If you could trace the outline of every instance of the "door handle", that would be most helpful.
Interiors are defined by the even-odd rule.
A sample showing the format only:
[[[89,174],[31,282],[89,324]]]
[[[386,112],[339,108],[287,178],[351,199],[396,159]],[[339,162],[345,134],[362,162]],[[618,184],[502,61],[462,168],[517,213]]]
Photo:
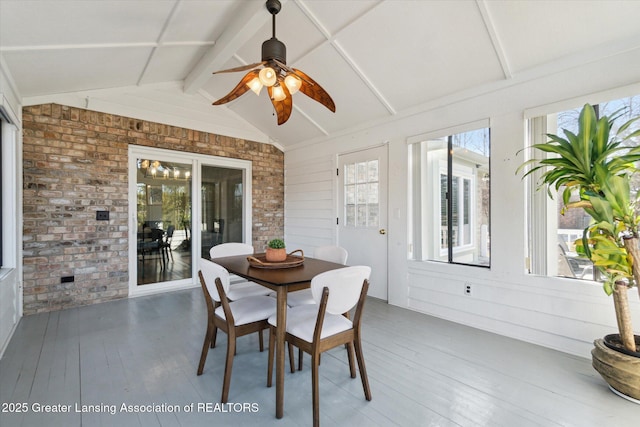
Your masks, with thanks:
[[[384,229],[380,229],[379,232],[379,234],[384,235],[386,234],[386,230]]]

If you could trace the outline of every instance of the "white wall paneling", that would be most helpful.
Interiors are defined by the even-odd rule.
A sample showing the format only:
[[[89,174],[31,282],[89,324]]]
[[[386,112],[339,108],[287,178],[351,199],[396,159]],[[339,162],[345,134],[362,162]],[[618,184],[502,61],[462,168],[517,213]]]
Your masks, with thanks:
[[[532,276],[525,273],[526,236],[525,231],[525,183],[514,173],[524,159],[515,153],[525,145],[525,113],[562,101],[601,98],[603,93],[633,92],[640,82],[636,70],[640,69],[640,57],[635,49],[578,67],[570,68],[546,75],[541,71],[515,76],[504,86],[491,85],[429,103],[413,114],[324,140],[304,143],[292,147],[285,152],[286,196],[288,202],[306,197],[313,201],[321,179],[295,181],[294,176],[305,175],[316,176],[317,171],[304,171],[305,166],[314,165],[331,168],[330,159],[340,153],[389,141],[390,170],[389,183],[389,303],[578,355],[587,358],[594,339],[616,330],[613,302],[603,292],[600,285],[566,279]],[[407,261],[407,142],[411,137],[488,118],[491,126],[491,269],[437,263]],[[303,222],[297,209],[286,209],[285,214],[285,234],[295,237],[294,242],[312,244],[318,241],[311,228],[329,225],[331,217],[309,215]],[[640,302],[635,290],[630,296],[636,332],[640,331]],[[331,189],[326,185],[321,206],[328,210],[335,204],[325,198]],[[463,289],[468,282],[472,285],[472,295],[465,295]]]

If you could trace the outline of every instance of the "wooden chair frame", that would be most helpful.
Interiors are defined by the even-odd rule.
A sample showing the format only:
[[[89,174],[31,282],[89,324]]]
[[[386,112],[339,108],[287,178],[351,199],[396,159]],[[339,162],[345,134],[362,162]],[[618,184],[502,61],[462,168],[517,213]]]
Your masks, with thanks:
[[[261,331],[270,327],[266,319],[242,325],[236,326],[231,308],[222,284],[218,276],[215,280],[216,286],[221,301],[219,303],[215,302],[208,291],[205,280],[201,271],[199,271],[199,278],[205,297],[208,315],[207,329],[202,349],[197,375],[202,375],[209,347],[213,348],[215,344],[216,330],[220,329],[226,333],[228,338],[221,402],[227,404],[234,356],[236,351],[236,338],[256,332],[259,332],[260,340],[260,351],[263,352],[263,344]],[[226,320],[215,314],[215,309],[222,305]]]
[[[321,299],[312,342],[306,341],[287,332],[285,336],[286,342],[299,348],[299,350],[310,354],[312,361],[312,390],[313,412],[313,426],[318,427],[320,419],[319,412],[319,366],[321,353],[342,345],[346,345],[351,378],[356,378],[356,373],[353,354],[354,349],[366,400],[370,402],[372,398],[362,350],[361,337],[361,322],[364,305],[369,285],[369,281],[365,278],[356,307],[352,328],[325,338],[321,339],[322,326],[324,321],[329,294],[329,287],[324,287]],[[275,336],[273,325],[270,329],[269,341],[268,375],[267,386],[271,388],[272,382]],[[289,347],[290,356],[291,358],[291,347]]]
[[[243,255],[250,255],[254,253],[253,246],[246,244],[242,244],[233,242],[229,244],[236,246],[229,252],[224,254],[224,256]],[[214,323],[212,334],[212,338],[210,341],[210,348],[215,348],[217,336],[217,328]],[[264,349],[264,340],[262,330],[259,330],[259,344],[261,353]],[[222,256],[222,254],[217,254],[214,248],[221,245],[217,245],[209,249],[210,258],[215,258],[216,256]],[[213,303],[213,311],[220,306],[220,303],[212,299]]]

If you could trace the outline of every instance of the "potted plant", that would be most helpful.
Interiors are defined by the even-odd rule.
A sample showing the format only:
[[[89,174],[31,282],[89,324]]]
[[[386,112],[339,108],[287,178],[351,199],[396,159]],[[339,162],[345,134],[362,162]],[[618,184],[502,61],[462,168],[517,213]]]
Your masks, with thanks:
[[[277,239],[270,240],[267,244],[266,252],[265,256],[267,261],[272,262],[281,262],[286,260],[287,256],[284,240],[275,238]]]
[[[555,155],[542,159],[530,159],[518,168],[518,172],[528,168],[523,178],[538,170],[542,172],[539,186],[546,186],[551,198],[551,188],[562,192],[563,205],[562,214],[568,209],[581,208],[592,218],[591,224],[584,230],[582,238],[575,242],[578,254],[590,260],[604,280],[603,286],[607,296],[612,294],[619,334],[605,338],[614,338],[618,343],[597,339],[592,354],[593,365],[613,390],[640,401],[640,336],[634,335],[628,297],[629,289],[640,286],[640,213],[637,208],[638,192],[635,188],[633,198],[631,192],[631,178],[638,170],[635,164],[640,160],[640,147],[631,145],[631,139],[640,136],[640,130],[628,132],[630,125],[640,117],[636,117],[621,125],[615,135],[611,135],[614,122],[618,119],[620,110],[608,117],[597,118],[593,107],[587,103],[580,112],[577,135],[563,128],[565,137],[547,133],[549,141],[543,144],[534,144],[532,148]]]

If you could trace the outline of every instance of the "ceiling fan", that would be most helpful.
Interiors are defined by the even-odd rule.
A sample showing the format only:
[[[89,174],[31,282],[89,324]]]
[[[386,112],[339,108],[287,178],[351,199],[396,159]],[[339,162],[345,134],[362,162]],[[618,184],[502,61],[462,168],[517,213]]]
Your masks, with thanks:
[[[276,38],[276,15],[281,9],[281,4],[279,0],[266,0],[266,9],[272,14],[272,38],[263,42],[262,47],[262,61],[257,63],[214,72],[214,74],[234,72],[250,70],[241,80],[235,88],[224,97],[214,102],[213,105],[220,105],[231,101],[241,96],[250,89],[258,95],[263,87],[267,87],[268,93],[278,118],[278,125],[285,123],[290,117],[292,110],[292,95],[299,91],[323,105],[331,111],[335,113],[335,104],[330,96],[316,81],[300,70],[288,67],[286,63],[286,46]]]

